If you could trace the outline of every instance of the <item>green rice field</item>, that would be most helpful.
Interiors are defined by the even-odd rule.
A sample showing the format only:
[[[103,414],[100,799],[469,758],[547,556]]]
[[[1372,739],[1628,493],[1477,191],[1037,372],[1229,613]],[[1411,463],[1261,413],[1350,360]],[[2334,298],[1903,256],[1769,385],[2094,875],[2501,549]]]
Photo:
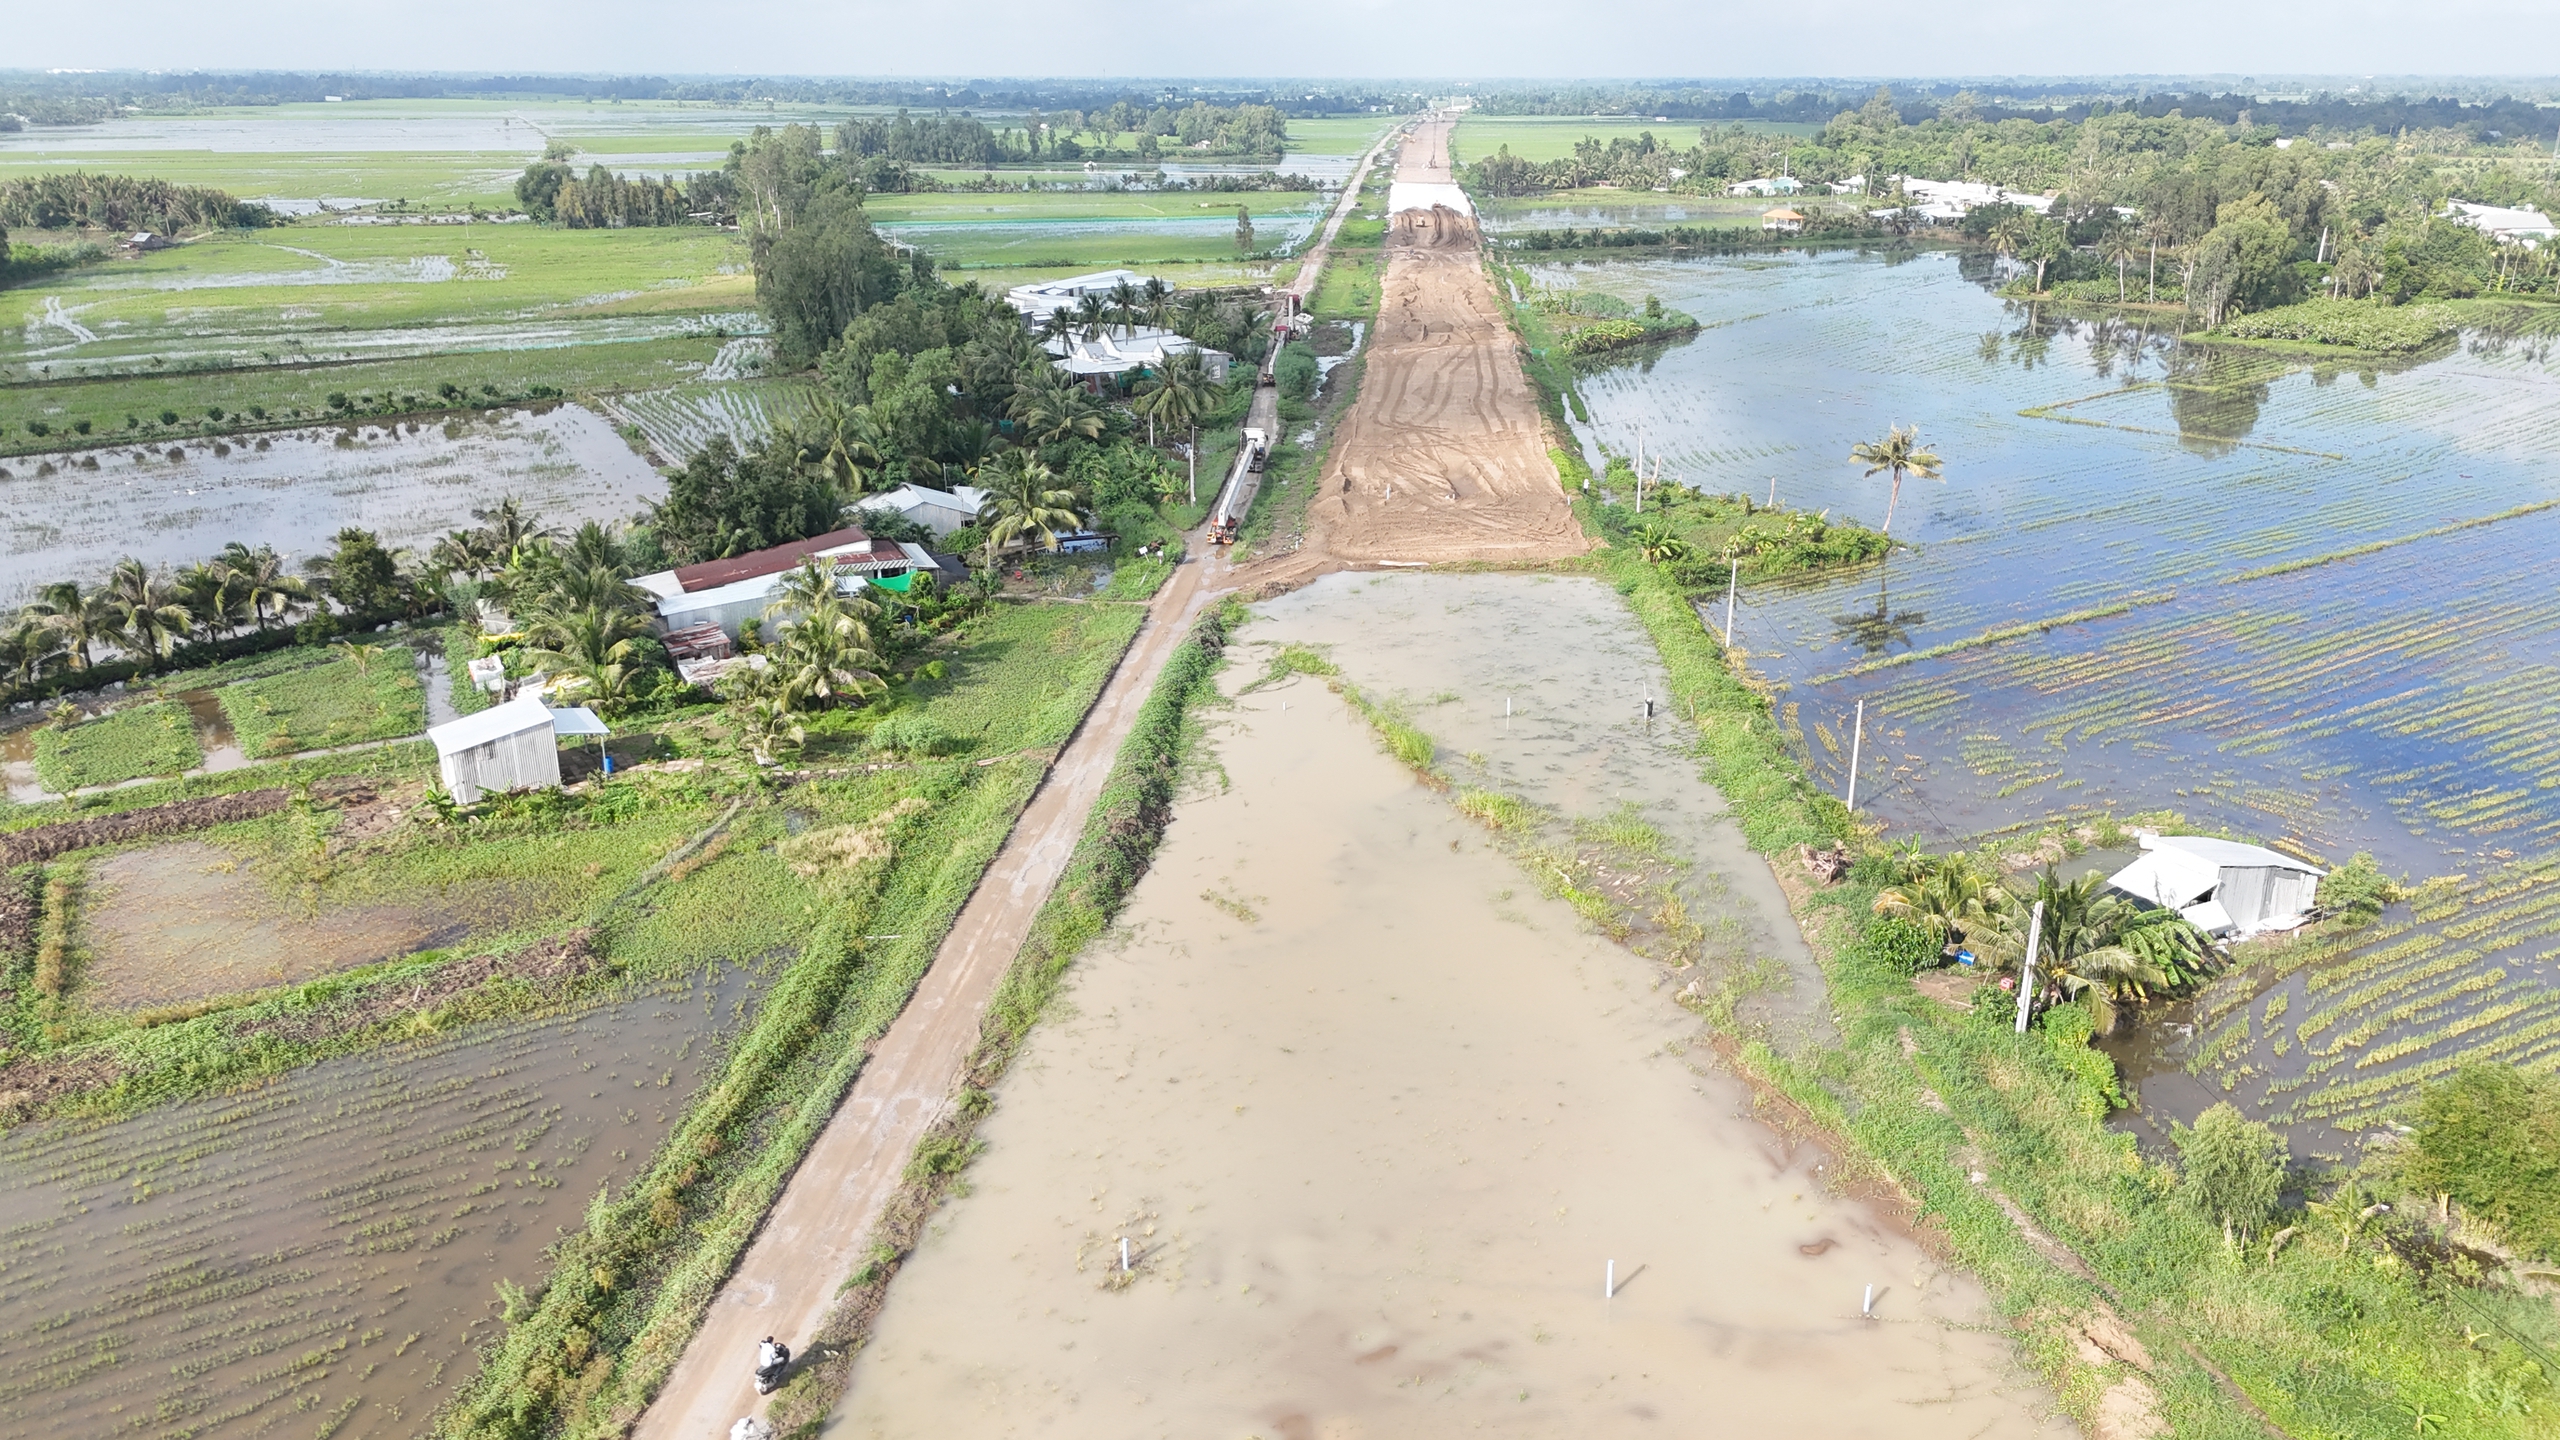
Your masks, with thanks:
[[[1632,140],[1650,132],[1658,143],[1672,149],[1686,149],[1697,142],[1701,127],[1725,130],[1732,122],[1621,116],[1495,116],[1470,113],[1460,118],[1452,137],[1453,163],[1471,164],[1507,145],[1515,156],[1537,163],[1570,156],[1583,138],[1595,138],[1604,144],[1617,137]],[[1823,128],[1811,123],[1751,121],[1744,124],[1751,132],[1811,136]]]

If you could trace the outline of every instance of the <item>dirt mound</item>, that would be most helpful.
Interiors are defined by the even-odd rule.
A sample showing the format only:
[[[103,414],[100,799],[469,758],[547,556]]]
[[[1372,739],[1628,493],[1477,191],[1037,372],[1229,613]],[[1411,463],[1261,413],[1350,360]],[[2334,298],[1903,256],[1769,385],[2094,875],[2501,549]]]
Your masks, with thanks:
[[[58,822],[0,836],[0,868],[46,860],[72,851],[131,840],[180,834],[273,813],[290,804],[294,792],[281,786],[146,807],[81,820]],[[315,802],[361,804],[374,798],[370,782],[350,777],[316,782],[310,789]]]
[[[1445,206],[1400,211],[1394,219],[1382,300],[1358,397],[1338,433],[1307,513],[1307,539],[1297,551],[1243,568],[1236,578],[1248,593],[1269,596],[1346,565],[1390,563],[1521,562],[1576,556],[1591,547],[1557,480],[1535,394],[1524,374],[1508,322],[1479,259],[1473,219]],[[1448,180],[1446,124],[1423,125],[1400,159],[1399,180]]]

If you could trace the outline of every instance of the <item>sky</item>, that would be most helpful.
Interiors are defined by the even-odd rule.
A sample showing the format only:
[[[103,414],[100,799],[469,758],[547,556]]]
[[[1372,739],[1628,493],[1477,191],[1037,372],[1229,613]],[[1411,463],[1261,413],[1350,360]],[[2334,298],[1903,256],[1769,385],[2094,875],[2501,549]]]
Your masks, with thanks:
[[[876,0],[396,0],[131,0],[69,5],[16,0],[0,30],[0,68],[129,68],[1008,77],[1036,76],[1627,77],[2094,74],[2495,75],[2560,67],[2560,0],[2155,0],[2137,7],[2030,0],[1569,0],[1291,0],[1087,7],[1046,0],[952,0],[887,5]]]

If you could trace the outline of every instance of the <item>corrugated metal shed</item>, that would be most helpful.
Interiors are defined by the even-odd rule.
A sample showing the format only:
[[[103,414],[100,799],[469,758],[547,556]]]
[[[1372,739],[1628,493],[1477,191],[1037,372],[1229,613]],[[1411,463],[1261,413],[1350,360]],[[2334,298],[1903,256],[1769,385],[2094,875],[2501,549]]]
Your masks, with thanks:
[[[487,794],[519,789],[558,787],[560,780],[553,713],[537,696],[526,696],[428,730],[428,737],[438,750],[444,785],[458,803],[473,804]]]
[[[2266,931],[2289,929],[2303,922],[2316,903],[2316,889],[2323,872],[2307,863],[2259,846],[2195,836],[2143,836],[2140,844],[2147,853],[2109,878],[2110,886],[2149,903],[2172,909],[2210,933],[2236,933],[2243,938]]]

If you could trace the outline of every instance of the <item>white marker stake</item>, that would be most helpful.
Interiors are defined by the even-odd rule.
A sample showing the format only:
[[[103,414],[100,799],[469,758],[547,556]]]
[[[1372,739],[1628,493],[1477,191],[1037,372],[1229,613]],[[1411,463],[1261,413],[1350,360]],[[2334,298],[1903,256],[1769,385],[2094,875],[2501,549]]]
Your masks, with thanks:
[[[1728,611],[1724,629],[1724,644],[1727,649],[1731,649],[1731,639],[1734,622],[1736,594],[1738,589],[1738,557],[1731,562],[1728,593]]]
[[[1872,1305],[1874,1294],[1874,1285],[1870,1282],[1866,1287],[1861,1312],[1863,1318],[1872,1318]]]
[[[2029,1023],[2036,957],[2039,944],[2043,901],[2036,901],[2031,914],[2030,934],[2022,974],[2015,1028],[2016,1033],[2024,1035]]]
[[[1854,813],[1857,775],[1863,726],[1863,698],[1857,702],[1856,717],[1853,730],[1853,745],[1846,790],[1845,807]]]
[[[1607,1261],[1607,1266],[1604,1283],[1604,1299],[1614,1299],[1614,1259]]]
[[[1129,1243],[1128,1238],[1124,1236],[1119,1239],[1120,1249],[1121,1270],[1125,1273],[1131,1269]]]

